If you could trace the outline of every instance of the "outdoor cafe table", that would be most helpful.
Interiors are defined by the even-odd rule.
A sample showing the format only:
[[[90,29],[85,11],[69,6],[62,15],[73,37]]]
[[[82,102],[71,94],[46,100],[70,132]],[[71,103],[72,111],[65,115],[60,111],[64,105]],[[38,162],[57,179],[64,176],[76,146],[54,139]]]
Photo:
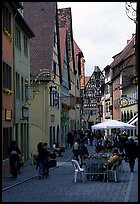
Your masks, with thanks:
[[[92,180],[100,180],[100,179],[104,180],[105,173],[105,169],[103,167],[111,155],[111,153],[103,154],[104,153],[99,153],[95,155],[94,154],[91,158],[87,159],[83,159],[85,160],[83,161],[85,170],[87,177],[87,179]]]

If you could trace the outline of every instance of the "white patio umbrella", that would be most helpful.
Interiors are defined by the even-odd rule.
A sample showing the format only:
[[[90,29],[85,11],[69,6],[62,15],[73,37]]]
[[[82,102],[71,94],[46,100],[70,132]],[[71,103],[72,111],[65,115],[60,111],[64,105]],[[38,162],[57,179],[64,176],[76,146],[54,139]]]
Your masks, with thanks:
[[[96,130],[97,129],[112,129],[116,128],[123,129],[132,129],[136,127],[136,126],[128,124],[128,123],[121,122],[121,121],[114,120],[108,119],[110,120],[106,120],[102,122],[95,125],[91,126],[92,131]]]

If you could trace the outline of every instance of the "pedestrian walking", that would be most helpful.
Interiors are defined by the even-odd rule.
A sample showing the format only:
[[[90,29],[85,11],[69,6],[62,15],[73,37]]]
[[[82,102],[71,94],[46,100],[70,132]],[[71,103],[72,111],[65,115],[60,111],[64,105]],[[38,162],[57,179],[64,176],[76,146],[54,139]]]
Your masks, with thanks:
[[[135,160],[137,156],[137,146],[135,141],[134,143],[134,140],[132,136],[128,137],[128,139],[125,144],[125,152],[128,158],[129,165],[130,169],[131,172],[135,172],[134,171]]]
[[[74,137],[73,133],[69,132],[67,134],[67,142],[70,146],[71,148],[73,145],[74,141]]]
[[[43,166],[43,176],[49,176],[49,158],[50,152],[48,146],[48,144],[46,143],[42,144],[44,145],[45,153],[45,158]]]
[[[90,141],[90,146],[93,146],[93,135],[91,131],[88,132],[88,137]]]
[[[120,133],[118,134],[116,140],[117,138],[117,147],[119,150],[119,152],[123,152],[123,139],[121,134]]]
[[[38,154],[38,164],[39,178],[40,179],[44,178],[45,174],[44,176],[45,172],[45,168],[46,154],[45,156],[46,152],[45,154],[45,149],[42,142],[39,142],[37,146]]]
[[[74,160],[75,158],[78,162],[79,164],[79,139],[76,139],[75,143],[74,143],[73,148]]]
[[[10,156],[10,171],[12,175],[13,176],[11,177],[16,179],[17,178],[17,174],[19,169],[19,155],[21,152],[18,146],[17,145],[15,140],[11,141],[11,144],[9,148],[8,149],[8,153]]]
[[[80,163],[80,167],[84,166],[83,165],[83,159],[89,158],[89,156],[90,156],[87,148],[86,141],[84,138],[82,138],[79,146],[79,153],[81,162]]]
[[[129,161],[128,160],[127,155],[125,152],[125,146],[126,142],[128,139],[128,134],[124,131],[123,130],[122,135],[123,141],[122,139],[123,143],[123,147],[124,157],[125,162]]]

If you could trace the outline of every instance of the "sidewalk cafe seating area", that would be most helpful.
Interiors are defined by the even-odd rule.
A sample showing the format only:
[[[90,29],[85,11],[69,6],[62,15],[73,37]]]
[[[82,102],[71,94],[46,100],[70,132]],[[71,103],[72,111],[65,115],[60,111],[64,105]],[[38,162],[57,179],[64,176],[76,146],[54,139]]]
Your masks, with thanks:
[[[110,170],[109,168],[108,170],[108,165],[106,165],[106,169],[104,168],[105,166],[104,166],[107,162],[111,155],[111,153],[106,153],[108,154],[103,153],[93,155],[88,159],[84,159],[84,168],[87,182],[89,180],[93,180],[93,181],[97,180],[104,181],[113,181],[117,182],[118,180],[119,175],[123,172],[123,166],[122,161],[116,161]]]
[[[86,174],[86,179],[89,180],[101,180],[99,179],[103,180],[105,176],[106,173],[103,167],[104,165],[107,161],[109,157],[109,155],[105,154],[107,155],[103,154],[96,154],[98,155],[94,155],[88,159],[84,159],[84,167]]]

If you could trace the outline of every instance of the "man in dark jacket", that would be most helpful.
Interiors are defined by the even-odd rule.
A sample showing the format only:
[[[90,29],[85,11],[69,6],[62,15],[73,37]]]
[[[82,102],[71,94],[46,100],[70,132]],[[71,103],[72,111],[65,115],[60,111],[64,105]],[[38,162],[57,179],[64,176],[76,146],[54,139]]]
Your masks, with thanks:
[[[137,152],[137,146],[135,142],[134,141],[133,137],[128,137],[128,139],[125,144],[125,151],[128,158],[130,170],[132,172],[134,172],[135,158],[136,160]]]
[[[19,155],[21,152],[18,146],[17,145],[15,140],[11,141],[11,144],[9,148],[8,149],[8,153],[10,156],[10,168],[12,176],[12,178],[16,178],[15,179],[17,178],[17,174],[19,166]]]
[[[39,179],[44,178],[44,174],[45,164],[44,166],[46,159],[46,152],[42,142],[39,142],[37,146],[38,154],[38,165],[39,169],[38,167],[39,173]]]
[[[49,156],[50,152],[48,147],[48,143],[45,142],[43,145],[45,150],[45,157],[43,167],[43,176],[49,176]]]

